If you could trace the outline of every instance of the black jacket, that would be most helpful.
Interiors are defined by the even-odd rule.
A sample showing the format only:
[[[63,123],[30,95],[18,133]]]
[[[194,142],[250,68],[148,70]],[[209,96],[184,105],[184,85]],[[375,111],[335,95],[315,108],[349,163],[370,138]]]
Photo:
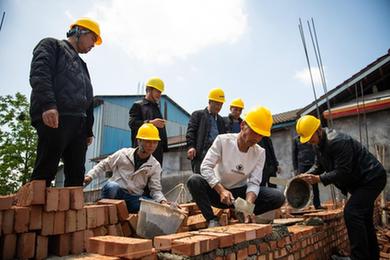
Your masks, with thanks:
[[[231,115],[230,113],[227,117],[223,117],[224,122],[225,126],[226,133],[232,133],[232,125],[234,120],[232,116]],[[241,125],[242,120],[243,121],[241,117],[239,117],[238,120]]]
[[[56,108],[61,116],[77,116],[86,118],[86,124],[87,136],[92,136],[93,114],[93,91],[88,70],[86,65],[68,41],[51,38],[45,38],[39,42],[33,51],[30,74],[30,83],[32,90],[30,104],[30,113],[33,124],[42,119],[42,113],[50,109]]]
[[[301,170],[309,168],[314,164],[315,160],[315,153],[313,145],[309,143],[304,143],[304,144],[299,141],[299,137],[295,138],[293,142],[292,149],[292,157],[293,167],[295,171],[299,171],[298,173],[302,173]]]
[[[382,176],[385,172],[384,168],[376,158],[363,146],[357,141],[347,134],[338,133],[334,130],[323,129],[323,135],[319,144],[315,146],[317,156],[315,165],[309,171],[315,174],[321,174],[320,176],[321,182],[325,185],[332,183],[337,187],[345,194],[348,192],[352,193],[356,188],[364,185],[374,179]]]
[[[279,163],[276,157],[274,150],[272,141],[270,137],[265,137],[265,135],[259,143],[258,143],[261,147],[265,149],[266,153],[266,158],[264,166],[265,169],[271,169],[276,172],[277,168],[279,165]]]
[[[209,112],[207,108],[195,111],[192,113],[188,124],[186,136],[187,144],[188,148],[195,148],[197,152],[195,158],[203,158],[211,145],[208,141],[208,134],[210,130],[209,117]],[[217,115],[217,125],[219,134],[225,134],[225,127],[223,119],[220,115]]]
[[[163,118],[158,104],[150,101],[144,98],[144,99],[135,102],[131,108],[129,112],[129,126],[131,130],[132,143],[133,147],[137,147],[136,137],[138,130],[142,124],[149,120],[152,120],[156,118]],[[167,135],[166,128],[164,127],[162,128],[158,128],[161,141],[159,142],[159,146],[161,146],[162,151],[166,152],[168,149]]]

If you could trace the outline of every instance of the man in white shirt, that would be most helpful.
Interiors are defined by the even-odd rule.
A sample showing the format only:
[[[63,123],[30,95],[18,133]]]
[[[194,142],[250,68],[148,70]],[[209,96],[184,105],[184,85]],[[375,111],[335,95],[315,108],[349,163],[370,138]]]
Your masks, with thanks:
[[[159,141],[160,141],[158,129],[152,123],[145,123],[139,129],[136,137],[138,142],[138,147],[134,148],[124,148],[116,152],[103,160],[87,173],[84,180],[84,184],[89,184],[93,178],[104,175],[108,171],[113,172],[112,176],[102,188],[101,194],[102,198],[117,199],[122,199],[126,201],[127,207],[130,213],[138,213],[140,206],[140,198],[150,199],[163,204],[168,203],[162,192],[161,181],[161,167],[159,162],[154,158],[152,154],[156,149]],[[150,191],[150,196],[142,196],[147,185]]]
[[[269,110],[264,107],[259,107],[249,111],[241,125],[241,131],[237,134],[224,134],[217,136],[213,144],[208,151],[201,165],[201,175],[192,175],[188,180],[187,185],[190,192],[205,218],[209,222],[209,227],[218,226],[218,220],[211,209],[211,205],[220,208],[227,208],[232,207],[234,200],[239,197],[246,199],[250,203],[255,204],[254,213],[256,215],[281,207],[285,200],[284,196],[279,190],[266,187],[260,187],[262,176],[262,172],[265,160],[265,150],[256,144],[261,140],[263,136],[270,136],[270,132],[272,125],[272,116]],[[245,216],[245,222],[251,221],[250,216]]]

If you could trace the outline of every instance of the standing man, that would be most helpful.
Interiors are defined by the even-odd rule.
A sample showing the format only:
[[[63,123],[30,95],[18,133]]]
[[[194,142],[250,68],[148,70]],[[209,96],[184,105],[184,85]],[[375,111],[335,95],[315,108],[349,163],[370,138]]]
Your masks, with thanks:
[[[244,108],[244,103],[242,99],[241,98],[237,98],[232,101],[230,105],[230,112],[228,116],[224,118],[226,133],[239,133],[240,131],[240,127],[242,120],[241,115],[242,111]]]
[[[115,199],[122,199],[126,201],[127,207],[130,213],[137,213],[140,208],[140,198],[151,199],[164,205],[167,201],[162,192],[161,181],[161,167],[158,161],[151,155],[157,147],[160,140],[158,130],[152,123],[145,123],[139,129],[136,137],[138,142],[138,148],[124,148],[118,151],[101,161],[88,172],[84,180],[87,185],[95,178],[99,176],[104,176],[105,173],[109,171],[113,172],[112,176],[102,188],[101,194],[102,198]],[[150,191],[150,196],[143,196],[144,191],[147,187]]]
[[[265,149],[266,154],[266,158],[264,166],[263,173],[262,181],[260,185],[264,186],[268,185],[268,187],[276,188],[277,187],[275,184],[271,184],[269,181],[270,177],[276,177],[276,174],[280,172],[279,162],[278,161],[275,154],[273,145],[272,141],[270,137],[263,137],[259,143],[258,143],[261,147]]]
[[[39,179],[46,180],[47,187],[55,177],[60,159],[62,158],[64,164],[65,186],[82,186],[85,172],[85,158],[87,146],[92,143],[93,137],[92,129],[93,123],[93,91],[89,74],[86,64],[79,55],[87,53],[96,45],[102,44],[99,25],[94,21],[88,18],[80,18],[70,25],[70,29],[67,33],[68,40],[59,40],[52,38],[46,38],[40,41],[34,49],[30,72],[31,98],[30,112],[32,124],[37,131],[38,136],[37,157],[31,179],[35,180]]]
[[[241,124],[241,131],[236,134],[224,134],[218,136],[211,147],[208,151],[201,165],[201,175],[195,174],[190,177],[187,183],[188,188],[193,198],[200,209],[204,217],[209,222],[209,227],[218,226],[218,219],[213,213],[211,206],[222,208],[227,208],[231,207],[235,199],[240,197],[255,205],[253,213],[257,215],[281,207],[285,199],[283,195],[279,190],[266,187],[260,187],[263,167],[265,160],[265,150],[256,144],[265,136],[270,136],[270,131],[272,124],[272,116],[269,110],[264,107],[259,107],[247,113],[244,120]],[[245,223],[251,220],[250,216],[245,216]]]
[[[379,251],[375,229],[373,222],[373,216],[374,202],[386,184],[386,171],[378,160],[363,146],[357,141],[347,134],[339,133],[334,130],[324,129],[321,126],[320,120],[315,117],[310,115],[302,116],[297,122],[296,129],[302,143],[309,142],[315,146],[317,161],[313,167],[307,172],[301,175],[302,179],[312,184],[322,182],[324,185],[333,184],[341,190],[344,195],[350,193],[351,195],[344,208],[344,218],[347,229],[350,242],[351,254],[351,259],[379,259]]]
[[[313,165],[315,161],[315,152],[312,144],[308,143],[300,143],[299,136],[294,139],[292,147],[292,157],[294,172],[295,175],[298,175],[302,173],[306,173]],[[317,183],[312,185],[313,195],[313,204],[316,209],[325,209],[321,205],[318,185]]]
[[[224,91],[220,88],[215,88],[210,91],[208,96],[209,104],[205,109],[193,112],[190,118],[187,129],[186,137],[188,149],[187,156],[191,160],[192,172],[200,174],[200,166],[209,148],[212,144],[217,135],[225,133],[225,127],[223,118],[218,114],[220,111],[225,101]]]
[[[136,135],[140,126],[144,123],[150,123],[157,127],[158,129],[161,140],[158,145],[153,155],[159,162],[162,167],[163,163],[163,152],[166,152],[168,149],[167,136],[165,125],[165,121],[162,116],[160,109],[160,103],[161,95],[164,90],[164,83],[161,79],[156,77],[152,77],[147,81],[146,86],[146,94],[144,98],[134,103],[129,112],[129,125],[131,132],[132,144],[134,148],[137,147]]]

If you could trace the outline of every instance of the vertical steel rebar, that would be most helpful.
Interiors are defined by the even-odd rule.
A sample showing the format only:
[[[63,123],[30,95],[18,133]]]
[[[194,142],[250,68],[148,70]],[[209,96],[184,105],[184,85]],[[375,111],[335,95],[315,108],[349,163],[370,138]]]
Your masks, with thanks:
[[[320,113],[318,105],[318,102],[313,79],[310,62],[308,54],[306,45],[305,38],[302,25],[301,18],[299,18],[299,24],[298,26],[300,31],[302,43],[304,48],[306,59],[309,70],[310,77],[314,96],[317,113],[318,118],[320,119]]]

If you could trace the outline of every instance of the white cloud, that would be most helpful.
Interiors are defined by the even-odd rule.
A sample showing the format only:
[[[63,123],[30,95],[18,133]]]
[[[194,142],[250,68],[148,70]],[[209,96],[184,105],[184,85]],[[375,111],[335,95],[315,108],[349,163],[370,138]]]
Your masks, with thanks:
[[[299,80],[305,84],[311,86],[310,72],[308,68],[303,69],[303,70],[296,72],[294,78],[298,79]],[[313,67],[311,68],[313,79],[313,81],[316,87],[317,86],[322,85],[321,80],[319,69],[318,67]]]
[[[130,57],[134,57],[146,63],[169,63],[177,59],[184,59],[188,56],[210,46],[219,44],[236,42],[247,29],[247,17],[244,11],[244,1],[240,0],[169,0],[165,1],[157,0],[115,0],[108,2],[104,1],[95,3],[88,15],[98,20],[101,26],[103,40],[104,44],[115,44],[122,48]]]

